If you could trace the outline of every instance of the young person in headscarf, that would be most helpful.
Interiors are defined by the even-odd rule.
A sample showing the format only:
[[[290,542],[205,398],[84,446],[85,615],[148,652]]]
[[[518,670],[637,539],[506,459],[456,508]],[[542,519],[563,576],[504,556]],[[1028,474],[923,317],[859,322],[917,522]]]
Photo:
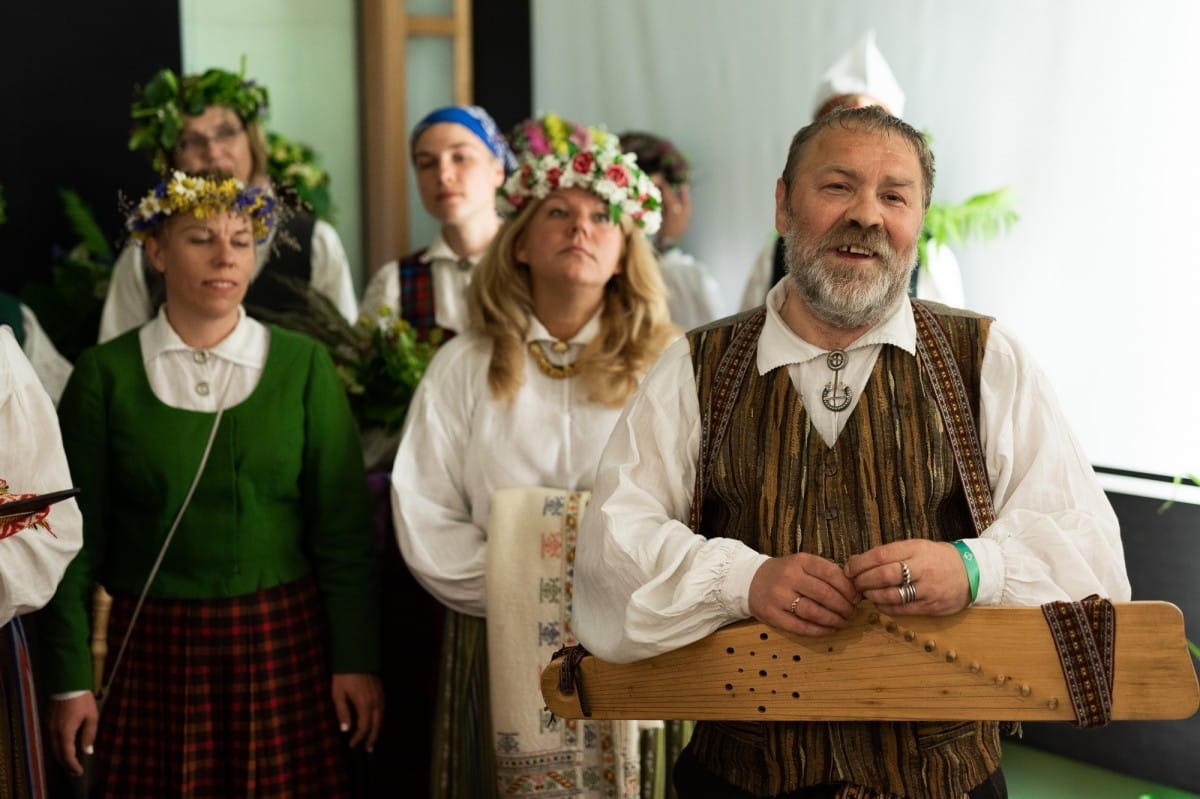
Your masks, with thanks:
[[[860,40],[840,57],[825,73],[818,87],[813,108],[813,121],[819,119],[838,109],[879,106],[897,118],[904,118],[905,95],[883,55],[876,45],[874,30],[868,30]],[[959,265],[953,252],[947,246],[931,239],[926,246],[923,259],[910,276],[909,297],[931,300],[955,307],[962,307],[965,302]],[[762,249],[753,264],[744,289],[740,310],[748,310],[763,304],[768,291],[784,277],[787,271],[783,237],[776,235]]]
[[[673,322],[686,330],[711,322],[721,315],[722,305],[719,285],[704,264],[682,250],[680,245],[690,223],[692,206],[691,193],[691,167],[685,155],[671,141],[653,134],[633,131],[620,134],[621,149],[636,155],[639,165],[652,179],[663,195],[662,226],[654,240],[664,281],[668,291],[668,304]]]
[[[201,73],[180,77],[165,68],[137,91],[131,110],[133,129],[129,147],[147,152],[156,171],[178,169],[193,173],[216,173],[235,178],[248,186],[270,188],[266,139],[263,127],[268,111],[268,89],[236,73],[214,68]],[[305,283],[330,300],[347,320],[354,323],[358,315],[357,299],[344,246],[333,226],[305,212],[296,212],[283,222],[280,230],[257,246],[253,275],[244,303],[250,312],[260,308],[273,316],[306,309],[305,297],[270,275],[283,275]],[[101,316],[99,342],[105,342],[152,319],[163,300],[162,281],[144,259],[142,248],[129,244],[118,255]]]
[[[582,722],[538,727],[542,701],[535,668],[519,670],[518,679],[491,683],[488,664],[503,671],[488,635],[488,624],[519,624],[530,636],[519,638],[546,663],[558,641],[569,642],[570,620],[557,614],[571,594],[569,579],[556,580],[544,603],[538,597],[551,586],[530,580],[506,594],[484,572],[526,568],[528,558],[488,564],[500,543],[492,511],[497,490],[540,487],[577,492],[590,490],[598,456],[626,400],[678,329],[670,323],[660,273],[647,237],[660,227],[660,194],[632,156],[620,152],[615,137],[550,116],[521,123],[511,137],[520,165],[501,187],[497,204],[506,221],[476,271],[468,293],[470,328],[441,347],[414,395],[392,474],[393,508],[401,553],[418,580],[447,607],[434,769],[434,796],[472,799],[520,790],[522,785],[556,783],[557,796],[631,796],[637,792],[636,723],[632,733],[619,723]],[[548,542],[536,557],[564,565],[570,541],[559,547]],[[529,725],[492,727],[493,716],[525,718]],[[554,745],[532,752],[526,747],[543,732],[554,738]]]
[[[409,322],[423,339],[434,329],[443,330],[443,339],[464,330],[468,322],[466,293],[473,271],[501,225],[495,209],[495,193],[516,163],[504,137],[489,114],[478,106],[451,105],[433,110],[413,127],[408,144],[423,208],[440,224],[439,234],[429,245],[382,266],[372,278],[364,292],[361,305],[364,314],[375,315],[385,306]]]
[[[151,322],[82,354],[58,406],[67,456],[79,488],[86,532],[83,546],[40,619],[47,689],[51,694],[49,738],[57,758],[75,775],[83,772],[80,754],[94,751],[96,790],[101,796],[208,797],[348,797],[350,781],[346,745],[372,748],[384,708],[379,681],[377,579],[359,442],[347,398],[325,347],[311,338],[251,319],[241,306],[255,272],[255,245],[268,239],[279,209],[270,193],[233,179],[175,173],[144,197],[127,224],[165,285],[165,302]],[[111,594],[103,713],[94,695],[88,605],[97,582]]]
[[[360,304],[364,316],[380,316],[383,309],[408,322],[424,341],[436,329],[444,342],[468,326],[466,294],[474,269],[501,225],[495,204],[496,192],[515,163],[507,142],[488,113],[478,106],[451,105],[432,110],[413,127],[409,141],[410,155],[423,207],[441,226],[431,244],[384,265],[370,279]],[[444,608],[411,575],[397,550],[390,512],[390,470],[399,436],[368,428],[362,431],[364,455],[371,471],[368,476],[378,531],[377,545],[383,577],[383,680],[387,693],[407,695],[405,713],[389,715],[380,734],[379,750],[391,767],[373,772],[374,787],[382,794],[405,793],[427,796],[435,698]]]

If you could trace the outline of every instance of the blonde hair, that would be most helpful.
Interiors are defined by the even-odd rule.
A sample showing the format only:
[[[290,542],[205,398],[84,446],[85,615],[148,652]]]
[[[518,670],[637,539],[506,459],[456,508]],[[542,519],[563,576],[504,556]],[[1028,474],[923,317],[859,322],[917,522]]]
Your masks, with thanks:
[[[623,405],[662,350],[680,333],[670,321],[665,288],[655,254],[643,234],[626,214],[619,221],[624,237],[621,270],[606,283],[599,334],[585,345],[576,363],[589,400],[615,408]],[[493,347],[488,373],[488,385],[496,399],[513,400],[524,380],[525,338],[534,311],[530,272],[514,255],[516,244],[543,200],[536,200],[503,225],[473,277],[467,294],[473,330],[491,338]]]

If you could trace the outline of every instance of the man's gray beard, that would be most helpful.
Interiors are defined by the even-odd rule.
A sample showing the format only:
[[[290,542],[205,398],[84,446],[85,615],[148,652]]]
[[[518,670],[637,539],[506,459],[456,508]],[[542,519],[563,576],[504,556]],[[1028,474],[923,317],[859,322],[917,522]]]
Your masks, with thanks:
[[[916,245],[907,253],[898,253],[893,250],[882,232],[865,230],[843,226],[830,232],[810,246],[805,246],[793,222],[784,235],[785,255],[790,280],[806,302],[811,312],[819,321],[839,329],[854,329],[879,323],[907,290],[911,273],[916,261]],[[857,244],[872,249],[884,263],[884,268],[867,276],[863,267],[839,264],[827,267],[821,264],[821,258],[832,248],[843,244]]]

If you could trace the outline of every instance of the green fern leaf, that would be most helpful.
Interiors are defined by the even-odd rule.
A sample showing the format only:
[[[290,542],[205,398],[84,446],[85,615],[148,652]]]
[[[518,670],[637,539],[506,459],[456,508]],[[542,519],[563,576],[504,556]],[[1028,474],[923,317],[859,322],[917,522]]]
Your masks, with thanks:
[[[933,203],[927,211],[924,232],[926,238],[944,246],[958,245],[971,240],[990,241],[1008,230],[1019,218],[1012,204],[1012,193],[1007,186],[998,189],[973,195],[961,204],[953,205]]]
[[[104,261],[112,263],[113,258],[112,251],[106,236],[104,235],[93,214],[76,192],[68,189],[60,189],[60,196],[64,206],[64,210],[72,229],[88,252]]]

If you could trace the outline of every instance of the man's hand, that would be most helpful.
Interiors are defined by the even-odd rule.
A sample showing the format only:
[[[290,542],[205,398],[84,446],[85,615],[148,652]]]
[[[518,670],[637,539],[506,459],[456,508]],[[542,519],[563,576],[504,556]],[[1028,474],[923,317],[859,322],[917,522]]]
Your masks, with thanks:
[[[846,625],[861,597],[851,581],[836,564],[824,558],[804,553],[769,559],[756,572],[750,586],[749,605],[751,613],[762,622],[798,634],[814,636],[827,634]]]
[[[372,751],[382,723],[384,700],[382,688],[378,677],[370,674],[334,674],[332,681],[332,693],[339,723],[343,732],[353,732],[349,745],[353,747],[364,742],[367,752]]]
[[[873,602],[881,611],[890,615],[949,615],[964,609],[970,602],[970,591],[967,574],[960,555],[952,543],[921,539],[910,539],[886,544],[849,558],[844,572],[863,597]],[[901,590],[904,569],[902,563],[907,565],[915,597],[906,603]]]

